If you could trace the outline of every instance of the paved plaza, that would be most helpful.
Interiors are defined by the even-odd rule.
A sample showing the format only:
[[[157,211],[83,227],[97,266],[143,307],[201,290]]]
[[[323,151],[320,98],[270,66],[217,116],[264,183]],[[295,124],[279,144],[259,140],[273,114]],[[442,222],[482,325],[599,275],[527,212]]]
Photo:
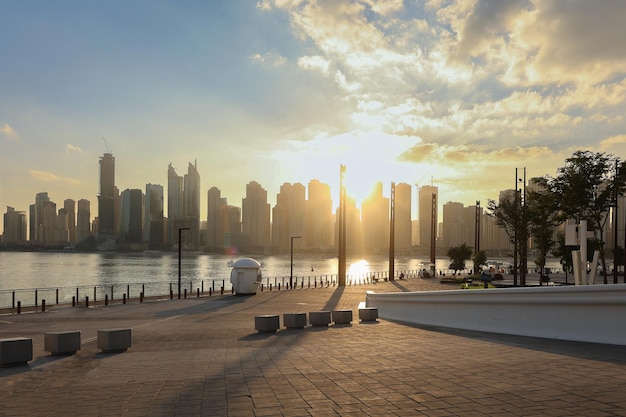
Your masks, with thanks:
[[[110,305],[50,308],[45,312],[0,315],[0,338],[25,337],[33,338],[33,360],[26,366],[0,369],[0,416],[441,416],[626,416],[626,347],[498,335],[437,328],[419,327],[380,319],[374,323],[358,322],[358,304],[365,300],[365,290],[381,292],[448,289],[434,280],[412,279],[357,286],[266,291],[253,296],[240,297],[230,295]],[[254,330],[254,315],[279,314],[288,313],[352,308],[355,317],[351,324],[279,330],[275,333],[259,333]],[[82,349],[72,356],[52,356],[44,350],[44,332],[81,330]],[[124,353],[101,353],[96,344],[97,329],[132,327],[132,347]],[[609,320],[624,320],[623,316],[605,318]]]

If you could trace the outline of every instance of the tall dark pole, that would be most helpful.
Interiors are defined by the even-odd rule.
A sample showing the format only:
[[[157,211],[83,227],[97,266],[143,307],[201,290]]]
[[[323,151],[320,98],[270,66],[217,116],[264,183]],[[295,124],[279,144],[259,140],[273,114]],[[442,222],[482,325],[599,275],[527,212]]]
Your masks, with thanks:
[[[298,236],[292,236],[290,237],[291,241],[291,249],[290,254],[291,252],[290,265],[290,282],[289,280],[290,289],[293,289],[293,243],[294,239],[298,239],[302,237]]]
[[[513,231],[514,235],[513,261],[513,285],[516,286],[518,285],[518,261],[517,263],[518,255],[518,235],[519,223],[515,217],[513,217],[514,221]],[[514,197],[514,204],[517,210],[518,204],[518,200],[519,196],[517,188],[518,180],[518,168],[516,168],[515,171]]]
[[[181,261],[182,249],[181,234],[183,230],[188,230],[191,228],[178,228],[178,299],[182,298],[181,297]]]
[[[617,186],[616,188],[614,206],[613,228],[614,230],[614,247],[613,254],[614,262],[613,260],[614,278],[614,283],[617,284],[618,282],[618,257],[617,253],[618,243],[618,233],[617,229],[618,221],[618,215],[617,213],[618,203]],[[618,168],[618,162],[616,159],[615,164],[615,181],[617,184],[619,166]],[[604,271],[606,275],[609,271]]]
[[[528,229],[527,224],[526,201],[526,166],[523,169],[523,177],[522,200],[522,208],[521,212],[522,216],[523,238],[523,242],[520,242],[520,282],[522,286],[526,285],[527,260],[528,256]]]
[[[390,207],[390,230],[389,253],[389,280],[392,281],[394,280],[395,268],[395,184],[393,181],[391,184]]]
[[[476,201],[475,222],[475,234],[474,238],[475,238],[474,246],[475,250],[475,255],[479,250],[480,252],[480,213],[481,209],[479,200]],[[475,267],[474,274],[478,274],[478,265],[475,265]]]
[[[345,186],[343,181],[346,168],[344,165],[340,165],[340,194],[338,228],[338,286],[346,286],[346,195]]]
[[[431,218],[430,255],[431,268],[434,276],[436,272],[436,238],[437,218],[436,216],[437,212],[437,193],[432,193],[431,210]]]

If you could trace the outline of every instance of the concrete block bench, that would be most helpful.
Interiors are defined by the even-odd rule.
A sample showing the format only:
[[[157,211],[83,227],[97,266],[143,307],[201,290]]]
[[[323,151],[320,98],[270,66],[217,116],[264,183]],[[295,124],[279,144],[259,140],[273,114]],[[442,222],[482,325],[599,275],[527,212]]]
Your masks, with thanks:
[[[376,307],[361,307],[363,308],[359,308],[359,319],[362,321],[366,322],[377,321],[378,317],[378,308]]]
[[[352,310],[335,310],[333,311],[332,312],[332,321],[336,324],[350,324],[352,320],[352,316],[353,314]]]
[[[24,365],[33,358],[33,347],[31,338],[21,338],[0,339],[0,367],[6,367]]]
[[[331,322],[331,311],[313,311],[309,313],[309,321],[312,326],[328,326]]]
[[[283,318],[284,326],[288,329],[299,329],[304,328],[307,324],[307,318],[306,313],[284,313]]]
[[[276,332],[280,327],[280,321],[278,315],[260,315],[255,317],[255,330],[261,333]]]
[[[77,351],[81,349],[81,331],[74,331],[48,332],[44,334],[44,350],[49,352],[53,355],[68,355],[76,353]]]
[[[105,329],[97,331],[97,347],[105,353],[116,352],[123,352],[131,347],[131,328],[118,328],[116,329]]]

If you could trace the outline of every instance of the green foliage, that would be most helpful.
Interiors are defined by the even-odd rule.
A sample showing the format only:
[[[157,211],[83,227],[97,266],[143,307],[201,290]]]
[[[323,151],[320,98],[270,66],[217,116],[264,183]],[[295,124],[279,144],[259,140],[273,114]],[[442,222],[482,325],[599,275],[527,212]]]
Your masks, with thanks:
[[[477,273],[481,266],[487,264],[487,257],[486,252],[482,250],[477,250],[479,251],[474,251],[474,253],[472,257],[473,265],[473,269],[475,273]]]
[[[577,221],[588,220],[588,229],[593,231],[593,243],[599,250],[603,268],[606,270],[606,263],[603,236],[611,208],[616,204],[617,197],[623,194],[626,189],[626,164],[615,157],[601,152],[595,153],[588,151],[578,151],[565,161],[565,166],[557,170],[557,176],[553,178],[546,177],[544,181],[546,185],[554,195],[558,196],[557,203],[562,215],[562,219],[571,218]]]
[[[472,248],[463,243],[459,246],[455,247],[450,247],[448,250],[447,255],[451,260],[450,269],[453,269],[456,275],[456,271],[465,269],[465,262],[471,258],[472,254]]]

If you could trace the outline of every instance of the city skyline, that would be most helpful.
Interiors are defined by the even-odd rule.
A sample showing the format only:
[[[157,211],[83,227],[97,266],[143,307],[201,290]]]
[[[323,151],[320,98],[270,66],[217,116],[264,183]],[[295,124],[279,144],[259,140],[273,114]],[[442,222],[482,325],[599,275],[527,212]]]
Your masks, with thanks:
[[[338,204],[339,165],[346,165],[346,187],[360,203],[380,180],[387,196],[391,182],[438,186],[440,213],[447,200],[469,205],[497,198],[499,191],[513,187],[515,167],[527,167],[529,177],[552,175],[575,150],[589,149],[626,157],[626,49],[624,45],[626,6],[623,2],[549,1],[348,1],[254,0],[179,3],[73,2],[54,3],[37,1],[5,4],[0,32],[0,183],[0,207],[26,211],[37,193],[46,191],[60,205],[61,199],[90,200],[92,217],[97,214],[98,171],[93,162],[108,151],[116,156],[116,184],[120,190],[144,187],[148,183],[168,185],[164,167],[170,163],[181,172],[186,162],[196,160],[203,183],[200,214],[206,213],[206,190],[216,185],[230,204],[240,206],[248,182],[257,181],[266,188],[272,208],[282,184],[316,180],[331,185],[333,205]]]

